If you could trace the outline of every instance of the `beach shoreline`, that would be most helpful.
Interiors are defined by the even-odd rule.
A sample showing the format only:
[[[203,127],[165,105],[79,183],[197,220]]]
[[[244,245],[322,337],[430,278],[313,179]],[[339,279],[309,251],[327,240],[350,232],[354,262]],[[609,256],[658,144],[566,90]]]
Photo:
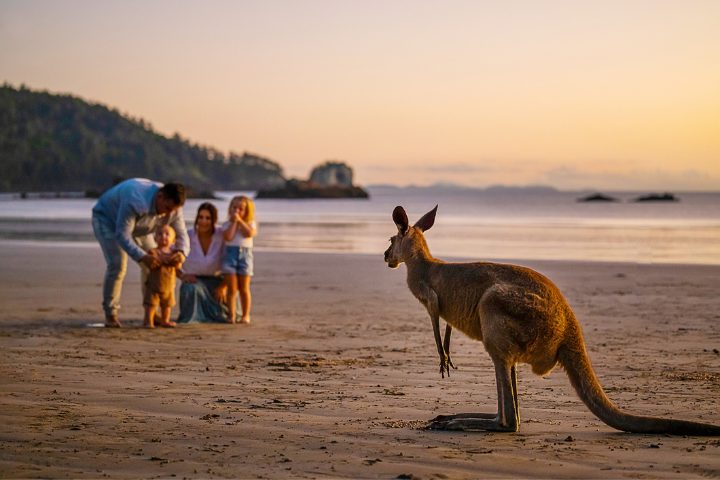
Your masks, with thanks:
[[[194,325],[150,331],[143,329],[138,268],[131,262],[123,291],[122,330],[87,327],[102,321],[101,286],[104,263],[99,248],[0,242],[0,379],[2,386],[0,417],[0,476],[6,478],[197,477],[244,478],[508,478],[705,478],[720,473],[720,440],[710,438],[623,434],[603,424],[580,402],[560,368],[546,378],[535,377],[525,365],[519,369],[521,430],[515,434],[427,432],[419,428],[435,414],[495,410],[496,395],[492,365],[481,345],[458,333],[453,336],[453,360],[458,367],[449,378],[440,378],[431,326],[424,310],[406,288],[404,268],[389,270],[380,255],[257,251],[252,326]],[[567,297],[583,328],[593,365],[610,398],[629,412],[720,423],[720,316],[718,312],[720,266],[558,261],[521,261],[552,279]]]

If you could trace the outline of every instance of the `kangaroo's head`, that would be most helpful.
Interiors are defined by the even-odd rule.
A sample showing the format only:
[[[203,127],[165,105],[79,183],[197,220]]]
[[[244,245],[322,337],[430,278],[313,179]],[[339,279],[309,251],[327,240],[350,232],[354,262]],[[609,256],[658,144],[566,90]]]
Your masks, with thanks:
[[[412,226],[410,226],[406,212],[402,206],[397,206],[393,211],[392,217],[394,222],[398,229],[398,233],[390,239],[391,244],[384,254],[385,261],[390,268],[397,268],[402,263],[418,255],[429,256],[427,245],[424,238],[423,232],[429,229],[433,226],[438,206],[436,205],[433,209],[424,215]]]

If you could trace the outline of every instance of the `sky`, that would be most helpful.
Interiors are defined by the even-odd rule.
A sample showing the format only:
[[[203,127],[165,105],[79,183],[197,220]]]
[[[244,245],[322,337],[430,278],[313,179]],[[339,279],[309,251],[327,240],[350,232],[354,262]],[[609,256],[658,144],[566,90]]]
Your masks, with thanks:
[[[313,166],[328,160],[342,160],[353,166],[356,184],[423,185],[449,183],[480,187],[495,185],[547,185],[562,189],[647,190],[720,190],[720,0],[679,0],[511,0],[505,1],[349,0],[0,0],[0,82],[58,93],[69,93],[150,122],[158,133],[180,136],[225,152],[253,152],[281,163],[287,176],[306,178]]]

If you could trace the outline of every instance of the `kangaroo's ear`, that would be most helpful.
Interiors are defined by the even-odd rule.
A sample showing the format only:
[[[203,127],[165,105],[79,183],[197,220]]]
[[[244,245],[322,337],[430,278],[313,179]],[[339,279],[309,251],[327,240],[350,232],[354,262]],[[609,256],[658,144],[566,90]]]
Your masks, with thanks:
[[[409,221],[406,212],[402,206],[397,206],[393,211],[392,218],[397,227],[400,234],[405,234],[409,227]]]
[[[435,218],[438,206],[437,204],[433,209],[424,215],[415,223],[414,227],[418,228],[424,232],[429,229],[434,225]]]

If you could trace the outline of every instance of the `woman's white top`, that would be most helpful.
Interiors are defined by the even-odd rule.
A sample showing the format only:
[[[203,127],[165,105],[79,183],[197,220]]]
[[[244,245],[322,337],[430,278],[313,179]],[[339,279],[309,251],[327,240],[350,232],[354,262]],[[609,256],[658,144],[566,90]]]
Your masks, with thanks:
[[[212,276],[217,275],[220,271],[224,247],[223,233],[221,229],[216,227],[215,231],[212,237],[207,253],[204,253],[197,234],[194,228],[188,231],[190,242],[190,252],[185,262],[182,267],[183,273],[202,276]]]
[[[243,237],[241,230],[237,228],[235,235],[230,241],[225,241],[225,246],[233,246],[247,248],[253,248],[253,237]],[[224,231],[228,230],[232,223],[231,221],[226,221],[222,226],[222,230]],[[256,229],[257,227],[255,220],[248,223],[252,229]]]

